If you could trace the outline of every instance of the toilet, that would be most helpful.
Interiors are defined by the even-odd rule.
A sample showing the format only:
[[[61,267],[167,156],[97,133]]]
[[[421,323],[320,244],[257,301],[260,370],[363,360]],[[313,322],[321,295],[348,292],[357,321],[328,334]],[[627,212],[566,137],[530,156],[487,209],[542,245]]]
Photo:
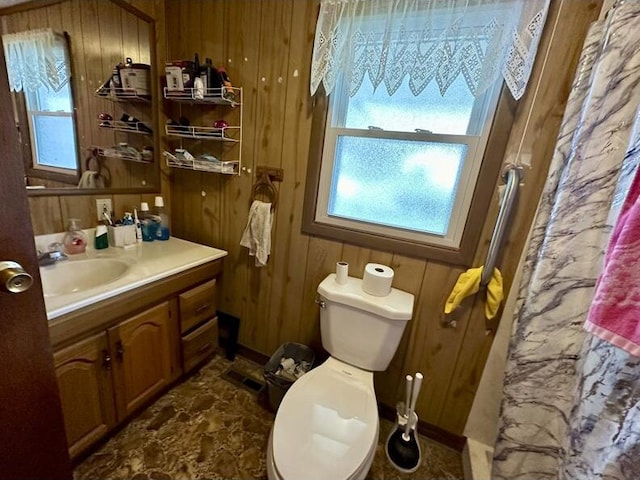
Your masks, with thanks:
[[[330,274],[318,286],[322,343],[331,356],[322,364],[297,380],[286,393],[279,407],[269,438],[267,453],[267,471],[269,480],[326,479],[343,480],[364,479],[372,464],[378,441],[379,427],[378,410],[374,388],[373,373],[387,368],[397,348],[406,325],[412,315],[414,296],[394,288],[388,296],[376,297],[363,292],[361,279],[347,277],[346,285],[335,282],[335,274]]]

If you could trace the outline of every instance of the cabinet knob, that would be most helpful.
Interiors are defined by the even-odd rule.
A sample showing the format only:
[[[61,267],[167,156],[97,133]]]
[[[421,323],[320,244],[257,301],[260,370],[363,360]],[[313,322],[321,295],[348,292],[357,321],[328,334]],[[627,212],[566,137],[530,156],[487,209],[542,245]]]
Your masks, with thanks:
[[[109,353],[105,348],[104,350],[102,350],[103,359],[102,364],[104,369],[109,370],[111,369],[111,363],[112,359],[110,354]]]
[[[124,347],[121,341],[120,340],[116,342],[116,357],[118,361],[122,362],[123,361],[124,351],[125,353]]]

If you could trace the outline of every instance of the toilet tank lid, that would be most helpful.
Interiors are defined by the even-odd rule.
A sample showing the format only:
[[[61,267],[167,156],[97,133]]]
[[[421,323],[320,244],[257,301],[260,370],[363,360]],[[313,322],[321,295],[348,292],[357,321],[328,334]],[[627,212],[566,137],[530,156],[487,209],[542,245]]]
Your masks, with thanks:
[[[318,287],[318,293],[330,301],[342,304],[363,310],[392,320],[409,320],[412,316],[414,300],[414,295],[404,291],[393,288],[388,296],[382,297],[373,296],[364,292],[361,287],[363,280],[348,276],[346,284],[338,284],[335,280],[335,273],[331,273],[323,280]]]

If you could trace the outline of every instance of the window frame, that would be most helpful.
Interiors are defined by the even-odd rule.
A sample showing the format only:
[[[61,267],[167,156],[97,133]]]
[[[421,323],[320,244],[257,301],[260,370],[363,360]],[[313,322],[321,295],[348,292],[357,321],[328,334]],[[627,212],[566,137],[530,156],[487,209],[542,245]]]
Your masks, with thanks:
[[[302,233],[367,247],[392,252],[464,266],[470,266],[474,257],[498,179],[517,105],[504,84],[501,87],[478,173],[475,187],[469,206],[469,212],[457,247],[429,244],[418,241],[395,238],[371,232],[367,232],[346,227],[326,224],[316,220],[316,212],[319,198],[320,176],[324,151],[326,129],[329,113],[330,100],[321,85],[312,101],[312,129],[308,160],[306,184],[302,223]]]
[[[31,145],[35,146],[31,150],[31,165],[34,170],[55,172],[66,175],[73,175],[77,172],[78,144],[76,136],[75,121],[73,112],[53,112],[41,110],[30,110],[28,97],[25,96],[26,111],[29,129]],[[73,142],[75,146],[76,160],[76,164],[75,168],[57,167],[40,163],[38,156],[35,121],[37,117],[58,117],[71,118],[73,127],[72,131],[73,137]],[[69,84],[69,90],[71,97],[71,102],[73,106],[73,97],[71,94],[71,89]]]
[[[76,170],[36,165],[35,156],[35,143],[33,137],[34,133],[31,123],[30,113],[27,107],[26,95],[24,91],[18,92],[12,92],[11,96],[13,105],[16,129],[22,146],[22,155],[25,174],[26,178],[35,178],[67,185],[77,186],[80,179],[80,170],[81,147],[79,141],[78,134],[76,98],[77,98],[74,82],[71,44],[69,35],[66,31],[62,33],[64,38],[69,72],[69,86],[72,105],[72,112],[65,112],[64,116],[72,117],[76,155]],[[59,113],[45,112],[52,115]]]

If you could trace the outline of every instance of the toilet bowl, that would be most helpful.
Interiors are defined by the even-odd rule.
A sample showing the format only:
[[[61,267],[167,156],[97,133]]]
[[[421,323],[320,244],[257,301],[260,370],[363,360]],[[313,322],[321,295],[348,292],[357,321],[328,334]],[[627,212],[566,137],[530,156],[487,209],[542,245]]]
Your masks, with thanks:
[[[357,480],[365,478],[372,464],[378,442],[379,428],[378,411],[373,382],[373,372],[387,369],[396,350],[405,327],[412,315],[414,298],[411,294],[393,288],[390,294],[384,297],[371,296],[362,290],[362,280],[351,277],[339,284],[335,281],[335,274],[331,274],[319,284],[317,302],[320,306],[321,335],[323,347],[331,356],[321,365],[302,376],[289,388],[280,405],[270,435],[267,452],[267,471],[269,480],[295,480],[299,479],[320,480]]]
[[[306,374],[291,387],[282,401],[270,436],[267,456],[268,478],[272,480],[299,479],[320,480],[329,479],[362,479],[366,477],[373,460],[378,441],[379,423],[378,412],[373,383],[373,374],[330,357],[320,366]]]

